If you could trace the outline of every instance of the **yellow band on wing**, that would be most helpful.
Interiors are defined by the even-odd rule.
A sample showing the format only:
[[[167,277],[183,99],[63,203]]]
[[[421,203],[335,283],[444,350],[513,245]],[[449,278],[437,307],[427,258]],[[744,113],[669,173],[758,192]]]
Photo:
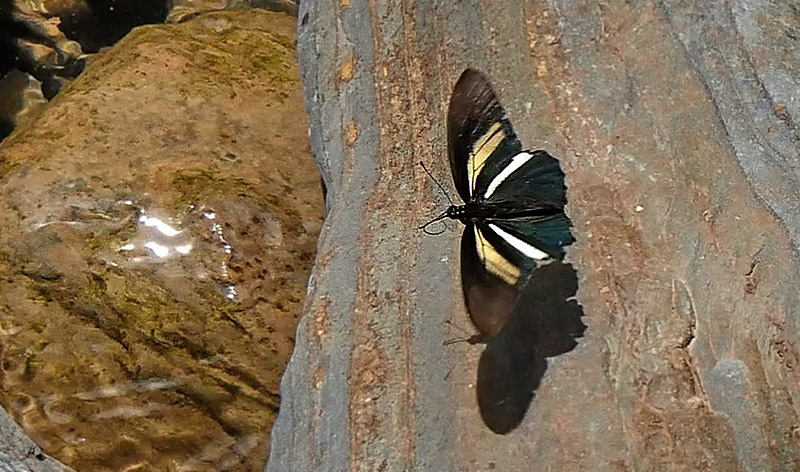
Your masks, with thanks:
[[[521,273],[520,270],[500,254],[483,236],[479,228],[474,225],[476,247],[479,257],[487,270],[498,277],[506,283],[513,286],[518,282]]]
[[[468,170],[470,197],[474,193],[477,177],[489,157],[501,143],[505,137],[505,133],[501,128],[500,122],[495,122],[483,136],[475,142],[468,162]]]

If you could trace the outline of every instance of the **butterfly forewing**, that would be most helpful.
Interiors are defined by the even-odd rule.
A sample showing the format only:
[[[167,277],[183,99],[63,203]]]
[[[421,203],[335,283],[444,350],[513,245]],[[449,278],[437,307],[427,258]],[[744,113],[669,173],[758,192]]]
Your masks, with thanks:
[[[556,159],[543,151],[526,152],[516,155],[510,165],[495,177],[488,189],[490,193],[485,204],[496,209],[497,218],[488,221],[498,227],[497,231],[503,239],[516,247],[526,248],[530,246],[546,254],[550,257],[560,259],[564,254],[564,246],[571,244],[574,240],[570,231],[571,223],[563,211],[566,200],[566,189],[564,183],[564,175]],[[528,250],[532,255],[537,253],[533,250]],[[515,161],[522,162],[515,166]]]
[[[544,151],[522,151],[512,158],[511,163],[495,176],[488,186],[485,195],[488,205],[494,205],[516,212],[522,209],[551,208],[555,211],[562,212],[566,202],[566,189],[564,183],[564,175],[557,160]]]
[[[464,72],[455,86],[448,113],[448,148],[452,174],[459,195],[466,202],[484,193],[492,178],[504,168],[509,160],[523,149],[510,123],[491,86],[484,76],[478,72],[470,69]]]

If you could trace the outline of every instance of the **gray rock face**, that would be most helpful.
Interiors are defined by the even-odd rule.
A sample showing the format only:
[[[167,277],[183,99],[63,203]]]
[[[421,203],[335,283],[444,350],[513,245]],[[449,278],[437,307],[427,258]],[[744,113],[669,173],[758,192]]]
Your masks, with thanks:
[[[800,469],[798,278],[798,97],[800,93],[800,12],[786,3],[746,0],[729,3],[667,0],[644,3],[571,1],[352,2],[341,0],[333,5],[303,1],[299,13],[298,52],[304,82],[312,148],[327,185],[329,210],[293,358],[283,381],[281,412],[274,428],[269,471],[315,470],[520,470],[521,465],[539,470],[592,471],[751,471]],[[561,160],[569,185],[569,212],[577,241],[567,252],[580,277],[578,294],[588,327],[576,350],[548,360],[548,368],[522,424],[508,435],[495,435],[482,422],[476,406],[475,373],[483,346],[442,343],[470,331],[458,283],[458,224],[440,237],[425,236],[415,228],[448,205],[417,163],[422,159],[454,196],[446,155],[445,116],[453,83],[466,67],[478,68],[491,77],[525,147],[546,149]]]
[[[26,436],[22,430],[7,414],[4,410],[0,408],[0,472],[16,472],[20,471],[41,472],[68,472],[72,470],[58,462],[44,455],[40,449]]]

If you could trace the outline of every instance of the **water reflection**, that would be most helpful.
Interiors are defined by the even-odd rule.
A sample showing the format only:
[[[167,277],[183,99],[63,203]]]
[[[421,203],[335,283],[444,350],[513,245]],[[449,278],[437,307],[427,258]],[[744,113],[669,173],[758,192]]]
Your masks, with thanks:
[[[36,402],[37,408],[41,410],[48,421],[62,425],[84,420],[95,421],[119,418],[125,419],[148,416],[168,408],[169,404],[151,400],[143,405],[112,405],[107,408],[103,408],[85,418],[77,418],[73,415],[59,410],[71,402],[77,400],[94,405],[104,400],[147,394],[147,393],[173,389],[178,386],[180,382],[164,379],[155,378],[131,382],[123,382],[114,385],[100,386],[93,389],[68,395],[60,393],[39,395]],[[71,432],[61,435],[62,439],[71,444],[80,444],[86,442],[86,438],[81,437]],[[78,411],[83,410],[73,405],[69,410]],[[16,413],[26,413],[24,408]]]
[[[256,434],[244,436],[236,439],[227,438],[210,443],[198,453],[188,459],[177,467],[177,471],[184,472],[203,470],[216,466],[218,470],[229,470],[246,460],[251,451],[259,444],[261,438]]]
[[[139,218],[139,222],[145,226],[154,228],[164,235],[171,238],[178,235],[182,232],[173,228],[169,225],[158,218],[154,217],[149,217],[145,215],[141,215]]]
[[[553,262],[537,269],[520,296],[519,302],[503,330],[496,336],[487,340],[487,346],[480,358],[477,377],[477,397],[481,416],[485,424],[496,434],[505,434],[515,429],[522,421],[547,368],[547,359],[569,352],[577,346],[577,338],[582,337],[586,327],[581,320],[583,309],[574,298],[578,285],[576,273],[572,265],[561,262]]]
[[[139,214],[137,221],[139,229],[132,239],[119,247],[119,252],[128,252],[135,251],[140,247],[149,250],[145,255],[131,256],[129,260],[133,262],[145,262],[149,256],[154,256],[159,259],[164,259],[171,255],[187,255],[193,248],[191,236],[182,230],[177,229],[173,226],[180,223],[180,219],[175,218],[164,219],[154,216],[148,216],[146,208],[137,207],[133,201],[127,199],[121,203],[131,207]],[[173,219],[177,220],[177,223],[172,223]]]
[[[195,248],[196,241],[207,239],[202,232],[207,230],[218,259],[218,273],[216,278],[220,280],[222,296],[228,301],[235,302],[239,299],[236,286],[232,282],[228,266],[234,249],[225,236],[223,227],[217,220],[217,212],[206,207],[189,204],[185,213],[171,217],[154,216],[167,213],[162,210],[139,206],[132,200],[123,200],[121,204],[131,208],[137,215],[138,229],[132,237],[119,246],[118,252],[126,254],[126,261],[112,261],[114,266],[127,263],[135,265],[189,255]],[[181,227],[185,225],[195,230],[193,231]],[[200,271],[198,277],[205,278]]]
[[[78,470],[105,472],[128,470],[246,471],[263,469],[268,428],[278,409],[277,382],[291,347],[319,226],[299,224],[297,215],[245,199],[199,199],[172,207],[155,204],[145,194],[126,199],[99,199],[86,196],[87,186],[76,180],[62,186],[67,196],[27,206],[21,237],[5,240],[16,258],[10,266],[0,257],[0,270],[9,280],[0,286],[0,374],[0,402],[41,448]]]

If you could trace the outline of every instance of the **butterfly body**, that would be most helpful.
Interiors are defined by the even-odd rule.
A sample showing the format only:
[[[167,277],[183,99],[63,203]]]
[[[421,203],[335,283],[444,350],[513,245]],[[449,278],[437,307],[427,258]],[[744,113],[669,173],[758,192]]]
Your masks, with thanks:
[[[448,151],[454,183],[464,205],[452,205],[444,215],[460,221],[466,226],[461,243],[461,274],[465,303],[471,319],[483,336],[494,336],[500,332],[517,304],[520,291],[526,285],[537,266],[550,260],[564,258],[564,246],[573,243],[569,220],[565,214],[566,192],[563,173],[556,159],[544,151],[525,151],[487,79],[477,71],[467,69],[456,83],[448,112]]]
[[[533,207],[534,208],[522,206],[518,207],[513,205],[489,203],[484,200],[476,200],[463,205],[454,205],[448,208],[446,215],[448,218],[458,220],[464,224],[483,224],[499,220],[529,217],[539,217],[543,219],[557,215],[560,211],[555,208],[547,206]]]

